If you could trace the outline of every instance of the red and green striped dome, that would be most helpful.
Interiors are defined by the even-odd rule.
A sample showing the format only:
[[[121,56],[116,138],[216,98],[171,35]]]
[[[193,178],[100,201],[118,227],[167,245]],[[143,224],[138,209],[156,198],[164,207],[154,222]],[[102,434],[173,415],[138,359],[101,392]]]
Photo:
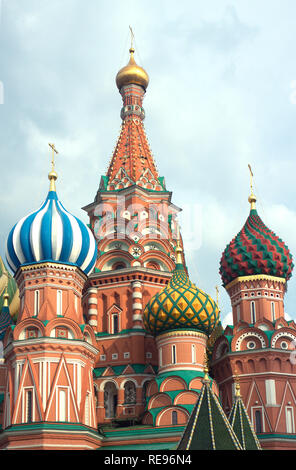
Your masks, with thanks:
[[[288,248],[283,241],[268,228],[265,225],[257,213],[256,209],[252,209],[246,222],[242,229],[237,235],[227,246],[222,255],[220,263],[220,273],[224,286],[236,278],[242,276],[257,275],[261,274],[290,279],[293,268],[292,256]]]

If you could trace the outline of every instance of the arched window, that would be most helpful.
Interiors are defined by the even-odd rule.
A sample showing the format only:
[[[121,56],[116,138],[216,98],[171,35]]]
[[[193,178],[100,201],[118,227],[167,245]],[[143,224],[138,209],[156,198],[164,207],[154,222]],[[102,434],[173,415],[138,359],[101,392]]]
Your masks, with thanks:
[[[261,412],[260,410],[256,410],[255,413],[255,425],[256,433],[262,433],[262,421]]]
[[[104,390],[104,399],[105,417],[108,418],[114,418],[116,415],[118,398],[117,397],[117,390],[113,382],[109,382],[105,385]]]
[[[286,407],[286,432],[289,433],[294,433],[294,425],[293,412],[293,408],[291,407]]]
[[[149,380],[147,381],[145,381],[143,385],[142,392],[142,399],[144,404],[146,404],[147,393],[148,383],[149,385]]]
[[[40,307],[40,294],[39,290],[35,290],[37,291],[34,291],[34,315],[38,315]]]
[[[256,321],[256,317],[255,302],[253,301],[251,301],[251,324],[254,324]]]
[[[119,330],[119,318],[118,314],[113,314],[112,317],[112,328],[113,334],[118,334]]]
[[[32,412],[33,403],[33,399],[32,390],[27,390],[26,395],[26,421],[27,423],[31,423],[33,419]]]
[[[129,381],[125,383],[124,388],[124,400],[125,404],[132,404],[136,403],[136,388],[134,383],[135,382]]]
[[[125,269],[125,267],[126,267],[124,263],[115,263],[113,266],[113,270],[116,270]]]
[[[172,411],[172,425],[177,425],[178,423],[178,418],[177,411]]]

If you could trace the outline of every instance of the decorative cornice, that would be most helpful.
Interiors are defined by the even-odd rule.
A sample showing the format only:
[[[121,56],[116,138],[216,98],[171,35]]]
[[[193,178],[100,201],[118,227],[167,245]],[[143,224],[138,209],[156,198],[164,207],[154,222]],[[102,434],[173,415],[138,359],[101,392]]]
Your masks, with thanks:
[[[277,277],[269,275],[261,274],[256,275],[242,276],[238,277],[224,287],[228,290],[236,284],[239,283],[251,281],[262,280],[269,280],[274,282],[278,282],[284,284],[286,284],[286,279],[281,277]]]
[[[208,336],[206,334],[198,331],[190,330],[174,330],[172,331],[166,332],[158,335],[156,338],[157,341],[162,340],[165,338],[173,336],[192,336],[206,338],[207,340]]]

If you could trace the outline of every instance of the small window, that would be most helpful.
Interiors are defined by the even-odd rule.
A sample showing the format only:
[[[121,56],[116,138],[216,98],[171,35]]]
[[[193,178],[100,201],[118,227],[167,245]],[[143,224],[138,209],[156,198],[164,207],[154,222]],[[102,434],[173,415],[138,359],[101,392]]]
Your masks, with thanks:
[[[118,359],[118,354],[117,353],[113,353],[112,356],[112,360],[114,360]]]
[[[118,334],[119,330],[119,319],[118,314],[113,314],[112,316],[113,330],[113,334]]]
[[[261,412],[260,410],[256,410],[255,413],[255,425],[256,433],[262,433],[262,419]]]
[[[254,341],[249,341],[247,344],[247,348],[250,349],[255,349],[256,345]]]
[[[26,393],[26,421],[27,423],[31,423],[32,421],[32,413],[33,401],[33,397],[32,390],[28,390]]]
[[[281,344],[281,349],[287,350],[288,348],[288,343],[286,341],[282,341]]]
[[[106,360],[106,356],[107,355],[104,354],[100,355],[100,359],[101,361],[105,361]]]
[[[274,302],[271,302],[271,310],[272,322],[276,321],[275,320],[275,306]]]
[[[240,305],[238,305],[236,311],[237,309],[237,322],[241,321],[240,320]]]
[[[59,390],[58,394],[59,404],[58,411],[59,409],[59,414],[58,421],[60,421],[65,422],[66,420],[66,390],[61,389],[57,389]]]
[[[178,416],[176,411],[172,411],[172,425],[177,425],[178,423]]]
[[[251,322],[253,325],[256,321],[256,318],[255,303],[254,301],[251,301]]]
[[[289,433],[293,433],[294,431],[294,426],[293,411],[292,407],[286,407],[286,432]]]
[[[172,364],[176,364],[176,347],[174,344],[172,347]]]
[[[38,315],[40,307],[40,294],[39,290],[35,290],[37,291],[34,291],[34,314],[35,316]]]
[[[152,353],[151,352],[147,352],[146,354],[146,358],[149,359],[153,358],[152,357]]]
[[[59,290],[57,292],[57,315],[62,315],[62,292],[63,291]]]
[[[192,364],[195,364],[196,362],[196,349],[195,345],[192,345]]]
[[[130,358],[130,353],[128,352],[124,352],[124,359],[126,359]]]

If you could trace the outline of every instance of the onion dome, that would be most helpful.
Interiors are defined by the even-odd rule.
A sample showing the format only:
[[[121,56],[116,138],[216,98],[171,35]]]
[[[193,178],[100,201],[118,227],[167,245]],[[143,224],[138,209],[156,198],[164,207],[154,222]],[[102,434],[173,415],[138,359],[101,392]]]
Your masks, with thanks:
[[[3,305],[0,311],[0,341],[3,341],[7,328],[13,323],[10,313],[9,306],[9,295],[6,288],[5,288],[5,292],[3,296]]]
[[[218,323],[219,319],[219,308],[211,297],[193,284],[190,280],[184,269],[181,258],[182,250],[178,244],[176,251],[177,255],[176,267],[168,285],[151,298],[144,310],[143,319],[145,329],[155,336],[170,330],[183,329],[197,330],[205,333],[209,335]]]
[[[134,54],[135,50],[131,47],[129,50],[130,54],[130,58],[129,62],[126,66],[119,70],[116,77],[116,83],[119,90],[124,86],[133,84],[142,86],[146,91],[149,81],[149,77],[145,70],[141,67],[137,65],[134,58]]]
[[[1,257],[0,258],[0,312],[4,304],[4,298],[6,293],[8,295],[9,303],[9,308],[11,316],[14,317],[18,314],[20,305],[19,292],[17,285],[15,281],[6,267]]]
[[[6,257],[9,265],[14,273],[15,273],[20,266],[48,261],[66,264],[76,265],[87,275],[92,271],[97,257],[97,249],[95,240],[91,231],[77,218],[68,212],[58,198],[55,188],[56,173],[53,171],[49,173],[50,187],[46,200],[37,211],[32,212],[20,220],[13,228],[8,236],[7,243]]]
[[[287,280],[291,278],[293,267],[292,256],[288,248],[282,240],[264,224],[257,212],[255,204],[256,198],[253,193],[248,199],[251,205],[250,213],[242,229],[227,246],[222,255],[220,263],[220,273],[224,287],[237,277],[255,275],[266,275],[284,278]]]

